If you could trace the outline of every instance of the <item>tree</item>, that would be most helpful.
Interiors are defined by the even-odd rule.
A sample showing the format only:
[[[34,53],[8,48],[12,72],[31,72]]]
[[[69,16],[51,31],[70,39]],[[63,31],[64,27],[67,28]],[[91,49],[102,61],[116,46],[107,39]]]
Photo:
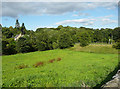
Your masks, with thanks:
[[[76,29],[73,29],[69,27],[69,30],[67,31],[70,35],[72,39],[73,43],[77,43],[78,41],[76,33],[77,33]]]
[[[63,27],[64,26],[60,25],[55,29],[59,30],[63,28]]]
[[[24,36],[25,32],[25,28],[26,29],[24,25],[24,23],[22,23],[21,30],[21,31]]]
[[[113,32],[113,39],[116,43],[117,41],[120,37],[120,27],[118,27],[114,29]]]
[[[14,28],[11,26],[8,28],[11,30]]]
[[[16,43],[13,38],[8,38],[10,39],[2,39],[2,54],[9,55],[18,53],[17,52],[15,48],[16,48]]]
[[[49,49],[48,44],[48,38],[49,40],[47,31],[43,31],[36,34],[36,42],[38,50],[41,51],[48,50]]]
[[[29,37],[25,36],[24,37],[20,37],[17,42],[16,47],[16,48],[19,53],[23,53],[32,52],[34,51],[32,45],[29,40],[30,40]]]
[[[16,19],[15,28],[20,28],[20,23],[19,25],[18,19]]]
[[[59,35],[58,40],[59,49],[60,48],[62,49],[70,47],[74,45],[71,37],[67,32],[63,32]]]
[[[11,38],[13,34],[11,30],[8,28],[2,28],[2,35],[6,37],[4,38]]]
[[[101,30],[97,29],[94,31],[93,40],[94,38],[94,42],[102,42],[103,41],[102,38],[103,40],[103,35]]]
[[[83,47],[89,45],[91,41],[90,35],[86,32],[84,32],[80,34],[80,46]]]
[[[29,41],[32,47],[32,51],[37,51],[38,50],[36,42],[36,37],[34,31],[30,31],[29,37]]]
[[[117,41],[113,46],[113,48],[120,49],[120,39],[118,40]]]

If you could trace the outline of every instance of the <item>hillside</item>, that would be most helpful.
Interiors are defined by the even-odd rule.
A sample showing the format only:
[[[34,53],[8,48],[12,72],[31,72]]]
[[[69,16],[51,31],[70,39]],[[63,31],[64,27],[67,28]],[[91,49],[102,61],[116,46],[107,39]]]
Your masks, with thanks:
[[[68,87],[73,87],[88,86],[93,87],[99,84],[106,79],[106,78],[110,73],[114,71],[114,70],[117,66],[118,62],[118,56],[117,54],[103,53],[99,53],[101,54],[95,53],[83,52],[75,51],[67,49],[62,50],[60,49],[55,49],[57,50],[41,51],[33,52],[29,53],[19,54],[7,56],[3,56],[2,59],[2,64],[3,70],[2,68],[3,77],[2,75],[3,83],[3,87],[9,87],[7,86],[14,87],[12,86],[23,87]],[[36,67],[34,67],[34,65],[39,65]],[[110,75],[109,78],[110,80]]]

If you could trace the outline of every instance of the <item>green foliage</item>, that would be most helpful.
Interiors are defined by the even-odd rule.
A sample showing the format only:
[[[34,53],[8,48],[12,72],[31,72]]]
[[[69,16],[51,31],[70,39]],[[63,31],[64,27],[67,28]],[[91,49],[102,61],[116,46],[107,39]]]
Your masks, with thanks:
[[[22,53],[31,52],[35,50],[33,50],[34,48],[32,46],[32,45],[29,40],[29,36],[27,39],[27,35],[26,37],[20,37],[17,42],[16,45],[17,52]]]
[[[64,27],[61,25],[60,25],[55,29],[60,30]]]
[[[62,48],[67,48],[71,47],[75,44],[80,42],[82,47],[89,45],[90,42],[94,43],[94,42],[98,43],[99,42],[111,44],[115,41],[116,43],[119,38],[119,27],[114,29],[108,29],[110,28],[102,29],[96,29],[81,27],[80,28],[72,27],[68,26],[64,27],[61,25],[60,25],[56,28],[39,28],[35,31],[30,30],[26,30],[24,23],[22,23],[22,26],[17,28],[13,28],[11,25],[9,28],[5,27],[2,27],[2,39],[5,40],[10,38],[14,38],[17,35],[21,33],[26,36],[23,37],[27,40],[24,40],[25,42],[22,48],[28,48],[23,51],[27,52],[31,52],[39,50],[39,51],[50,50],[59,48],[64,49]],[[22,42],[18,44],[18,42],[16,43],[16,41],[14,46],[18,45],[16,47],[18,52],[21,52],[19,46],[20,48],[19,44],[23,43]],[[10,44],[10,42],[4,42],[4,44]],[[5,50],[3,47],[3,52],[4,54]],[[19,22],[17,21],[16,21],[17,23]],[[13,54],[12,52],[11,54]]]
[[[120,40],[120,27],[118,27],[114,29],[113,32],[113,41],[114,39],[116,43],[119,38]]]
[[[118,40],[117,41],[113,46],[113,48],[120,49],[120,39]]]
[[[11,38],[13,34],[10,30],[9,28],[2,28],[2,35],[6,37],[4,38]]]
[[[63,49],[66,48],[71,47],[75,44],[73,44],[71,36],[67,33],[66,32],[62,32],[59,36],[58,41],[59,48]]]
[[[31,45],[32,49],[32,51],[37,51],[38,50],[36,40],[36,36],[34,32],[32,31],[33,32],[29,32],[31,33],[27,35],[29,35],[28,39],[29,37],[29,41]]]
[[[37,43],[38,47],[38,50],[41,51],[47,50],[46,49],[46,45],[48,45],[44,42],[42,41]]]
[[[2,39],[2,54],[9,55],[17,53],[15,47],[16,49],[16,43],[13,38],[8,38],[10,39]]]
[[[93,35],[94,42],[102,42],[103,35],[102,34],[101,30],[97,29],[94,31],[94,37]]]
[[[59,47],[58,43],[54,42],[53,43],[52,47],[53,45],[53,49],[55,49],[59,48]]]
[[[48,46],[48,38],[49,40],[47,32],[45,32],[43,31],[42,33],[40,32],[36,34],[36,43],[39,51],[43,51],[49,49]]]
[[[91,40],[90,36],[87,32],[83,32],[85,33],[80,34],[80,46],[83,47],[84,47],[90,44]]]

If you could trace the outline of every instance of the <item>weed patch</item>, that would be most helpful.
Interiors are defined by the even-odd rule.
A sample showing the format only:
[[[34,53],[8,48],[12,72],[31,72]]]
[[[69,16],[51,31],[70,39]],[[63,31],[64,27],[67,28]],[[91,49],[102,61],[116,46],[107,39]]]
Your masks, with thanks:
[[[32,66],[36,67],[43,66],[44,64],[44,62],[38,62]]]
[[[61,58],[57,58],[57,61],[61,61]]]
[[[29,67],[27,66],[29,65],[22,64],[17,67],[15,68],[22,69]]]
[[[55,60],[56,59],[53,59],[49,60],[49,63],[53,63]]]

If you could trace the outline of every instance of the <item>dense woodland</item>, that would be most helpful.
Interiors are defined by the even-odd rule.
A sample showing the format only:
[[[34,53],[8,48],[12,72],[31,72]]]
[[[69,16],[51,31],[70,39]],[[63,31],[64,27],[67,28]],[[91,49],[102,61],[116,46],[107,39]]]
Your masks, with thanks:
[[[83,47],[88,45],[91,43],[98,43],[100,42],[110,44],[115,44],[112,46],[118,49],[120,48],[120,38],[119,40],[120,32],[120,27],[117,27],[113,29],[108,28],[104,29],[103,28],[99,29],[88,28],[82,27],[79,28],[73,27],[68,26],[64,27],[61,25],[56,28],[39,28],[35,30],[37,31],[30,30],[26,30],[26,29],[23,22],[22,27],[15,27],[13,28],[12,26],[8,27],[2,27],[1,25],[2,31],[2,54],[5,55],[9,55],[19,53],[24,53],[38,51],[50,50],[59,48],[62,49],[72,47],[77,43],[80,43],[80,46]],[[21,37],[17,40],[15,42],[14,37],[19,34],[22,33],[23,37]]]

